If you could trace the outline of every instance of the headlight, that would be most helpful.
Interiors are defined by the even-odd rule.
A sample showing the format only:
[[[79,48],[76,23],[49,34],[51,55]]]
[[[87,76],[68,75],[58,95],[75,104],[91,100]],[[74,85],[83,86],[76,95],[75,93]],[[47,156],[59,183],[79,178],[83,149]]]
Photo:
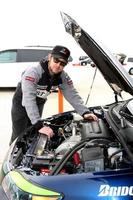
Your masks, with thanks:
[[[42,188],[36,185],[35,185],[29,181],[24,178],[21,174],[16,171],[10,171],[5,177],[2,183],[2,186],[8,198],[11,200],[25,199],[30,200],[61,200],[62,198],[62,194],[57,192],[55,192],[51,190]]]

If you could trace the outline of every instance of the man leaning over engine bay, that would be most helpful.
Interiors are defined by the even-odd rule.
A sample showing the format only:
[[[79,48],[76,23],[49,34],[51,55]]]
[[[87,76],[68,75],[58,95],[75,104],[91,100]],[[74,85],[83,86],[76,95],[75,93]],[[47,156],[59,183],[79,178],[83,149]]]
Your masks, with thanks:
[[[88,108],[84,104],[82,99],[74,87],[71,79],[68,75],[64,70],[64,67],[67,65],[70,54],[69,49],[63,46],[56,45],[53,49],[51,53],[45,58],[40,61],[37,66],[33,66],[26,69],[22,75],[21,80],[18,84],[12,100],[12,108],[11,112],[12,120],[12,134],[10,144],[19,136],[24,134],[24,133],[29,126],[33,125],[39,133],[46,134],[49,138],[54,135],[53,130],[49,127],[44,125],[41,119],[43,108],[52,87],[57,87],[61,90],[64,97],[83,118],[87,120],[91,120],[98,121],[97,116],[90,112]]]

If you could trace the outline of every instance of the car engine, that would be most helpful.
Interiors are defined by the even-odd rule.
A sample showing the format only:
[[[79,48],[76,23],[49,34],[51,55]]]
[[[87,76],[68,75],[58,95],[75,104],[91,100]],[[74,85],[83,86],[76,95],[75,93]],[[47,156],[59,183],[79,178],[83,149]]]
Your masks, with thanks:
[[[98,122],[94,121],[87,121],[74,112],[74,111],[56,115],[53,116],[44,120],[44,125],[49,126],[52,128],[55,134],[51,139],[48,139],[47,136],[40,134],[36,132],[33,126],[29,128],[23,137],[18,138],[14,147],[12,155],[12,167],[20,170],[24,171],[29,174],[43,175],[66,174],[70,174],[94,172],[98,172],[108,170],[120,169],[125,168],[130,168],[131,162],[129,157],[128,152],[125,147],[121,140],[117,134],[115,128],[115,124],[111,126],[110,123],[110,117],[107,115],[114,115],[115,113],[115,118],[114,122],[117,126],[121,125],[121,121],[119,120],[119,116],[116,117],[116,111],[119,105],[115,105],[111,111],[109,111],[109,107],[97,107],[92,109],[92,112],[98,116],[99,120]],[[131,148],[133,141],[128,141],[128,148]],[[122,139],[126,136],[122,135]]]

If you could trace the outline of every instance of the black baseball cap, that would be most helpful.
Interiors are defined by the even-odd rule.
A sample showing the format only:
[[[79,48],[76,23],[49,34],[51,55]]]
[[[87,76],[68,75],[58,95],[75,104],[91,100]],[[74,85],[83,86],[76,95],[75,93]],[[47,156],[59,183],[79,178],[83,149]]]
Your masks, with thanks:
[[[60,58],[66,61],[67,63],[68,61],[68,59],[70,55],[70,53],[69,49],[63,46],[60,46],[58,45],[54,47],[51,53],[52,56],[56,58]]]

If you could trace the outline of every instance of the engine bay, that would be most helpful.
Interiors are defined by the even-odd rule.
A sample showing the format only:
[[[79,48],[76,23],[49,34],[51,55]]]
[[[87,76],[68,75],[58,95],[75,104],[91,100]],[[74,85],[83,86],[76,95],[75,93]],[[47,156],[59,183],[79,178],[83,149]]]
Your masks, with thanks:
[[[12,152],[12,156],[11,163],[12,168],[18,169],[27,173],[31,175],[47,175],[68,174],[72,174],[94,172],[99,172],[101,171],[128,168],[132,168],[132,154],[133,150],[132,147],[133,139],[132,135],[133,126],[130,121],[123,119],[126,126],[122,127],[122,117],[120,114],[121,107],[123,107],[123,103],[116,103],[111,105],[103,107],[96,107],[90,108],[91,112],[92,112],[98,116],[99,120],[98,122],[85,120],[73,111],[61,114],[55,115],[51,117],[44,120],[44,125],[49,126],[54,130],[54,136],[50,139],[48,139],[47,136],[40,134],[35,131],[34,127],[30,127],[23,137],[18,138]],[[126,133],[131,136],[126,137]]]

